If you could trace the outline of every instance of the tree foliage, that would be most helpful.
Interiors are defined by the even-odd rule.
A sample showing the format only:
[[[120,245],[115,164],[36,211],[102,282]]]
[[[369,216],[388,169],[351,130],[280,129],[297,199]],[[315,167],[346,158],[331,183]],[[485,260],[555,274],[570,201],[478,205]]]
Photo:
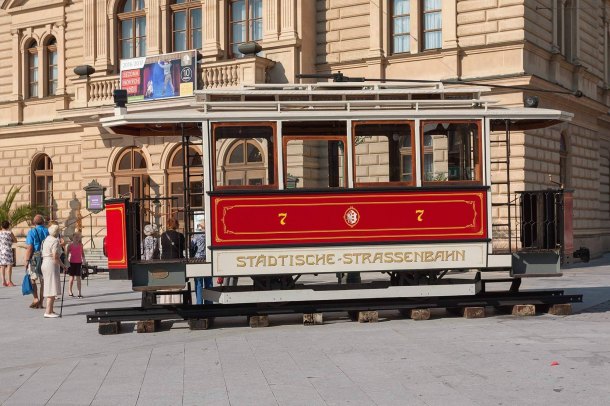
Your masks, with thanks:
[[[19,205],[14,207],[15,199],[21,188],[19,187],[11,186],[4,200],[0,205],[0,223],[6,220],[8,220],[12,227],[13,227],[25,221],[30,221],[35,214],[42,213],[44,210],[40,207],[28,204]]]

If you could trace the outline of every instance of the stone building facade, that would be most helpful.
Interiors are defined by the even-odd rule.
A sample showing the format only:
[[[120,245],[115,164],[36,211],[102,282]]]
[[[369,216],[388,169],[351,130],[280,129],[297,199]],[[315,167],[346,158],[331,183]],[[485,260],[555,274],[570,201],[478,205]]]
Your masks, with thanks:
[[[506,85],[512,88],[496,88],[489,97],[509,106],[523,105],[524,95],[539,95],[540,106],[574,112],[573,122],[543,130],[514,133],[511,140],[511,190],[555,187],[549,180],[574,190],[574,220],[575,246],[588,246],[594,256],[610,250],[610,0],[318,0],[3,0],[0,4],[0,176],[0,197],[13,185],[21,187],[18,202],[47,205],[50,215],[74,229],[81,226],[99,244],[105,230],[103,214],[86,217],[83,186],[95,179],[108,189],[108,196],[130,193],[145,196],[180,194],[179,137],[122,137],[110,134],[99,125],[99,119],[113,113],[112,91],[119,86],[119,61],[125,57],[150,56],[194,48],[199,52],[198,88],[234,87],[254,83],[291,83],[300,81],[297,74],[338,72],[350,76],[385,79],[464,80],[485,84]],[[191,97],[131,104],[132,111],[188,107]],[[256,56],[239,54],[238,43],[256,40],[263,48]],[[75,75],[74,68],[87,65],[96,69],[90,76]],[[22,240],[26,228],[22,225],[15,230]],[[585,95],[579,99],[570,94],[578,89]],[[160,213],[169,213],[176,208],[162,206]]]

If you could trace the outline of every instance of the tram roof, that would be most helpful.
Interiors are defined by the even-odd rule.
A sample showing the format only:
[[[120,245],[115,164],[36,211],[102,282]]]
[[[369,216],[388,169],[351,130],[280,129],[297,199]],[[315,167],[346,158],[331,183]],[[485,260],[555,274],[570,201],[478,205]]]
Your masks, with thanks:
[[[559,122],[570,121],[573,115],[559,110],[519,107],[515,108],[496,106],[496,102],[480,96],[490,88],[479,86],[446,86],[441,83],[425,83],[386,84],[364,83],[267,84],[224,89],[210,89],[195,92],[195,102],[190,105],[173,109],[156,110],[146,102],[129,105],[130,109],[116,109],[116,115],[101,120],[102,125],[117,133],[140,136],[143,130],[148,136],[174,134],[177,124],[195,124],[205,120],[238,122],[243,121],[264,121],[287,120],[309,121],[328,120],[377,120],[440,119],[444,120],[489,118],[493,120],[511,120],[511,129],[516,130],[548,127]],[[503,122],[498,129],[504,129]]]

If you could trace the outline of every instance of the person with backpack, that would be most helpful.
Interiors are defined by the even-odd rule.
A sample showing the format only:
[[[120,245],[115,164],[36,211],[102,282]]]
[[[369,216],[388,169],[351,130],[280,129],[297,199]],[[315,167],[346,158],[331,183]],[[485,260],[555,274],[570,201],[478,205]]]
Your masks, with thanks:
[[[44,217],[39,214],[34,217],[32,222],[34,226],[28,233],[26,237],[26,252],[25,256],[26,266],[26,271],[30,277],[33,293],[33,301],[29,308],[42,308],[43,300],[43,292],[44,286],[42,276],[42,255],[41,250],[42,244],[48,235],[48,230],[44,225],[45,221]],[[37,282],[39,282],[40,287],[37,291]]]

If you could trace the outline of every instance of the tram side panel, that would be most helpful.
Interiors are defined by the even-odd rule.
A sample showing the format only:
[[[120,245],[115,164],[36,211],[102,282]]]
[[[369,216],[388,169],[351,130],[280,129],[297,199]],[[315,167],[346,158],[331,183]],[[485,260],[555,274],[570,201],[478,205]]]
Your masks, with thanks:
[[[368,271],[429,270],[483,268],[486,264],[488,236],[487,223],[487,187],[473,187],[467,189],[390,191],[380,192],[364,191],[278,194],[274,193],[231,194],[213,193],[211,197],[212,217],[211,247],[213,252],[214,274],[218,276],[243,276]]]

